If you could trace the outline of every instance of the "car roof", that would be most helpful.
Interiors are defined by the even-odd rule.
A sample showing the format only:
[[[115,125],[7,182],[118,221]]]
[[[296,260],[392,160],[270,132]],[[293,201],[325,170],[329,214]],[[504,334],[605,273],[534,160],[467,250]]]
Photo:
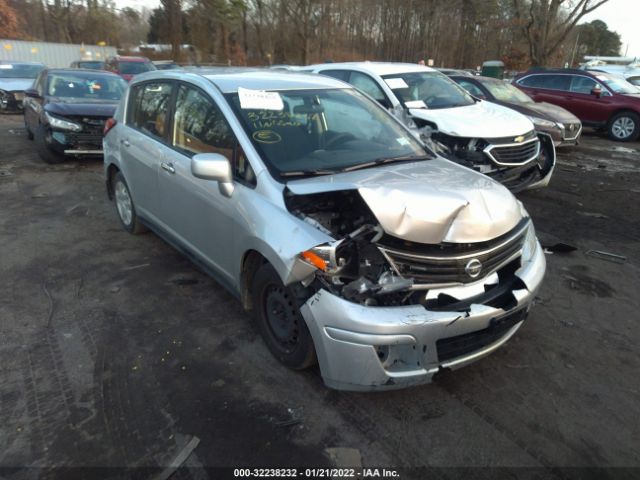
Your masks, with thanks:
[[[550,69],[542,68],[535,68],[527,71],[519,75],[520,76],[535,74],[575,74],[582,75],[586,74],[589,75],[589,71],[579,69],[549,68]]]
[[[104,75],[116,77],[120,78],[120,76],[114,73],[107,71],[91,69],[77,68],[54,68],[50,69],[47,69],[47,73],[70,73],[77,74],[78,72],[91,74],[92,75]]]
[[[503,80],[492,77],[482,76],[476,76],[456,75],[452,75],[451,78],[454,79],[459,79],[468,81],[471,80],[476,80],[480,83],[508,83]]]
[[[224,93],[230,93],[237,92],[238,88],[242,88],[258,90],[287,90],[337,88],[354,88],[350,85],[334,78],[314,74],[276,70],[224,67],[205,68],[189,68],[178,71],[174,70],[163,70],[144,73],[135,77],[133,83],[154,79],[164,78],[171,79],[185,79],[191,76],[206,78],[219,88]]]
[[[354,69],[381,76],[395,74],[414,72],[435,72],[436,70],[432,68],[418,64],[410,63],[380,62],[373,62],[365,61],[363,62],[354,62],[330,63],[313,65],[304,68],[314,69],[321,67],[324,69]]]
[[[146,57],[136,56],[117,56],[113,57],[110,57],[113,59],[120,62],[147,62],[151,61]]]
[[[45,66],[43,63],[39,62],[22,61],[6,60],[0,60],[0,64],[5,64],[5,65],[9,64],[14,65],[30,65]]]

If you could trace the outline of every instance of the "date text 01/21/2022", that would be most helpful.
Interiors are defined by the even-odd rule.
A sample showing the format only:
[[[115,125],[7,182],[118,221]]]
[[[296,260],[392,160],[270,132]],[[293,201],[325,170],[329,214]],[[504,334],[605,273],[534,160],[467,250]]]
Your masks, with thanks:
[[[313,479],[318,478],[346,479],[351,478],[357,479],[362,478],[400,478],[399,473],[395,469],[377,468],[361,468],[357,469],[351,468],[308,468],[303,470],[299,470],[295,468],[269,468],[257,469],[234,469],[234,477],[239,478],[309,478]]]

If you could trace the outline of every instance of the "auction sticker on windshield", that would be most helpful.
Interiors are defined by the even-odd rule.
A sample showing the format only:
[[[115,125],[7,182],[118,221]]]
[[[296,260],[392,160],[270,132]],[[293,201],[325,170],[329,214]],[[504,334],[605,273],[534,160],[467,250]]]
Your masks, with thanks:
[[[240,87],[238,89],[238,97],[240,101],[240,108],[245,109],[272,110],[280,111],[284,109],[284,105],[281,97],[278,92],[271,92],[260,90],[253,90]]]
[[[408,88],[408,85],[403,78],[389,78],[385,80],[386,84],[392,89],[397,89]]]

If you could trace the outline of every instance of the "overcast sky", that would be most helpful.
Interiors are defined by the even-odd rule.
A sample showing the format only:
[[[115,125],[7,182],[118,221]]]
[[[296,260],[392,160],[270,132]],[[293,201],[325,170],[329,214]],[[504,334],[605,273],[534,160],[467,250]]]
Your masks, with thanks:
[[[622,47],[621,52],[623,55],[628,51],[628,56],[636,56],[640,57],[640,28],[638,20],[640,17],[640,0],[609,0],[608,2],[581,20],[581,22],[590,21],[597,19],[604,21],[608,25],[609,29],[615,31],[621,35],[622,39]],[[122,8],[128,6],[140,8],[144,6],[151,8],[155,8],[160,4],[159,0],[115,0],[117,7]]]

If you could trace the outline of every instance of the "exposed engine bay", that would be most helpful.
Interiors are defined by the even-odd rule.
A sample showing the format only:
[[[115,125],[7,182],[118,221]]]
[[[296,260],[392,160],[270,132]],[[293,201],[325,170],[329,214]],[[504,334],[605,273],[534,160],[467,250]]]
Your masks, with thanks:
[[[369,306],[387,306],[419,304],[434,310],[450,307],[463,312],[469,308],[470,302],[465,302],[466,297],[455,298],[445,291],[439,293],[438,285],[460,285],[471,280],[464,272],[465,264],[452,256],[493,242],[482,242],[478,244],[452,244],[430,245],[407,241],[387,234],[357,190],[343,190],[301,195],[285,191],[285,202],[289,211],[298,218],[336,240],[301,253],[303,259],[317,267],[315,276],[302,284],[314,291],[323,288],[350,301]],[[513,261],[508,265],[500,265],[500,269],[487,277],[487,282],[473,295],[475,300],[480,300],[492,289],[491,298],[506,305],[514,301],[511,291],[516,277],[512,274],[520,265],[519,255],[514,256],[515,249],[511,254]],[[433,266],[436,270],[436,275],[440,275],[437,265],[403,261],[402,255],[411,256],[411,252],[422,253],[427,252],[432,259],[442,255],[442,265],[449,270],[448,276],[428,277]]]
[[[539,154],[532,158],[531,151],[538,147],[531,140],[536,137],[533,132],[523,136],[525,142],[530,142],[530,149],[522,148],[518,149],[511,146],[504,146],[500,143],[512,141],[512,138],[498,139],[466,138],[449,135],[439,131],[415,118],[416,125],[423,125],[419,129],[421,140],[436,153],[448,159],[473,170],[487,175],[503,184],[513,191],[519,191],[539,181],[546,176],[555,164],[555,149],[547,134],[537,135],[540,146],[538,150]],[[500,165],[486,153],[488,149],[498,152],[503,149],[511,164]]]

